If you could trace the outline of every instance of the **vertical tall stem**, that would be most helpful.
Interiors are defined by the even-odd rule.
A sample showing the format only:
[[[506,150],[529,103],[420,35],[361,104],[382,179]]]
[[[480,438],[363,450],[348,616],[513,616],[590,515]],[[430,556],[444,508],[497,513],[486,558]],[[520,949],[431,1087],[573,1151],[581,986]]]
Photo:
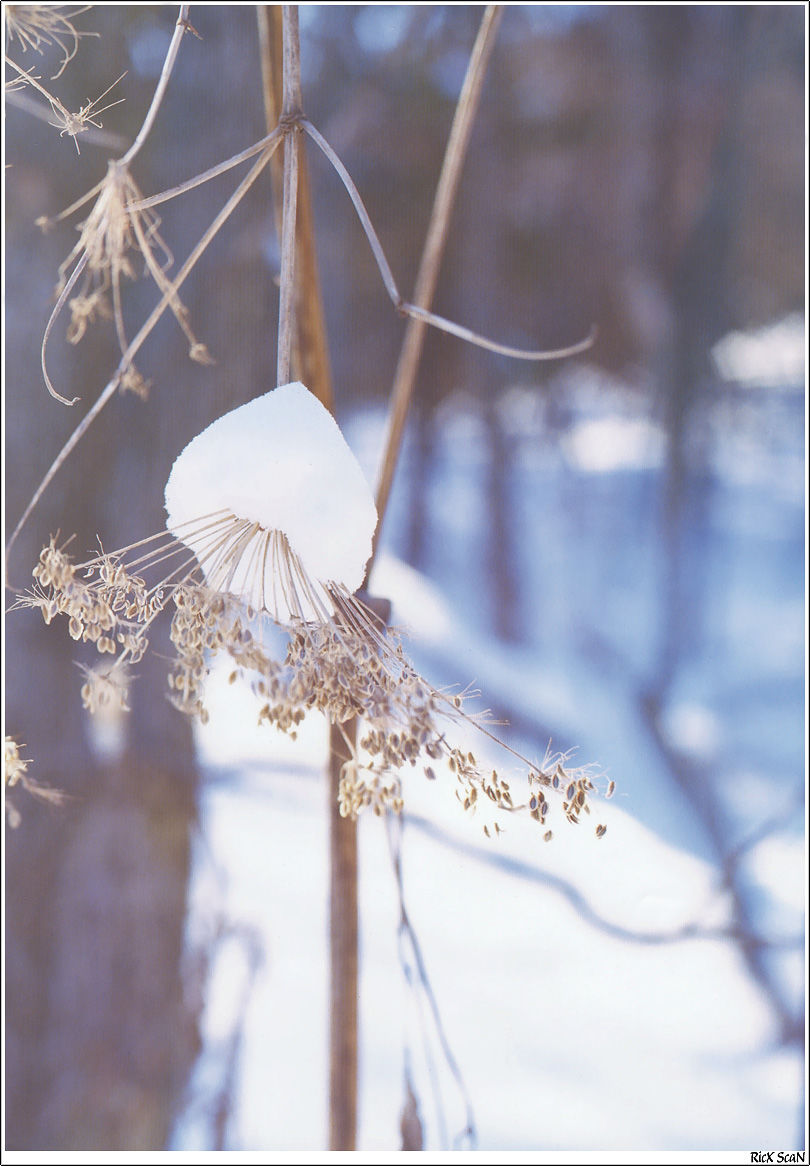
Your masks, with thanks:
[[[297,5],[283,5],[283,92],[282,117],[287,123],[284,145],[283,206],[281,246],[277,379],[277,385],[286,384],[290,379],[294,332],[296,221],[298,186],[299,131],[294,119],[301,113],[300,59]]]
[[[340,816],[338,805],[340,774],[348,753],[346,740],[356,744],[357,724],[354,720],[330,731],[330,759],[327,785],[330,858],[330,1020],[329,1145],[331,1150],[355,1150],[358,1089],[358,875],[356,822]],[[325,406],[333,411],[334,399],[314,241],[314,229],[305,153],[298,158],[295,279],[286,275],[282,264],[282,290],[296,284],[295,320],[290,322],[290,358],[296,374]],[[286,18],[279,6],[260,6],[259,21],[267,130],[272,130],[285,112],[292,114],[301,101],[296,35],[295,59],[290,61]],[[285,192],[285,174],[274,173],[276,187]],[[282,193],[284,220],[288,221],[288,202]]]
[[[359,978],[358,935],[359,931],[358,894],[357,823],[340,815],[337,794],[342,764],[348,757],[348,749],[340,729],[356,744],[356,720],[344,726],[330,728],[329,828],[330,832],[330,1072],[329,1145],[331,1150],[354,1150],[356,1146],[358,1088],[358,982]]]
[[[334,398],[318,265],[314,239],[314,221],[306,152],[301,148],[298,159],[298,188],[296,209],[295,306],[295,325],[293,332],[292,375],[301,380],[327,409],[334,412]],[[257,10],[259,29],[266,127],[271,132],[281,119],[283,101],[283,18],[281,5],[259,5]],[[281,238],[281,212],[283,204],[283,155],[278,152],[270,163],[277,214],[277,234]]]

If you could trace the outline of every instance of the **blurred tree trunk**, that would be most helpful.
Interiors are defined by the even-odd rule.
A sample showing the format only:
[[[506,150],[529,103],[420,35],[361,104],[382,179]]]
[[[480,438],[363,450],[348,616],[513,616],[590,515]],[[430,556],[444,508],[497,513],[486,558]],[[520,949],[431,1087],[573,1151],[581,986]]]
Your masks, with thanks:
[[[107,755],[93,748],[88,719],[81,706],[76,658],[89,659],[59,626],[45,627],[35,612],[17,612],[8,618],[7,728],[26,742],[35,778],[67,792],[71,798],[64,807],[41,806],[21,794],[16,798],[23,822],[7,837],[6,1128],[10,1150],[156,1150],[164,1147],[195,1051],[194,1022],[183,1002],[182,957],[191,831],[195,821],[196,780],[190,725],[165,702],[165,662],[139,664],[131,732],[124,748]],[[163,524],[156,505],[141,505],[150,496],[153,449],[161,443],[161,422],[152,404],[115,401],[77,458],[63,470],[10,559],[12,583],[23,584],[49,531],[78,532],[74,551],[80,556],[92,547],[96,530],[110,547],[131,526],[148,533]],[[28,381],[29,395],[8,394],[9,460],[26,459],[25,471],[8,475],[9,519],[15,523],[48,459],[41,452],[55,450],[80,416],[51,400],[30,369],[29,353],[37,353],[42,320],[30,311],[11,311],[7,358],[17,386]],[[58,372],[72,382],[69,391],[89,400],[115,362],[108,339],[91,333],[71,375],[63,363]],[[35,247],[15,274],[14,300],[30,305],[53,274]],[[153,442],[151,452],[135,431],[118,427],[133,405],[150,417],[140,436]],[[141,463],[137,479],[121,473],[125,452]],[[14,220],[9,223],[10,246],[17,244]]]
[[[659,380],[662,418],[667,434],[667,453],[662,488],[663,583],[661,593],[661,634],[655,684],[660,696],[669,686],[680,664],[702,640],[702,596],[705,585],[705,543],[710,503],[709,438],[705,423],[709,402],[711,348],[732,321],[729,271],[736,204],[733,135],[735,65],[743,17],[733,11],[704,13],[691,9],[657,9],[647,12],[652,62],[663,78],[656,141],[658,259],[671,310],[671,335],[659,355]],[[688,172],[684,165],[684,142],[689,142],[691,162]],[[702,111],[699,132],[694,125],[694,105]],[[721,21],[721,36],[711,35],[714,21]]]
[[[412,411],[412,436],[409,479],[410,487],[404,554],[407,561],[417,569],[426,570],[429,550],[429,509],[430,489],[435,463],[435,438],[436,410],[433,405],[417,398]]]
[[[485,399],[484,411],[486,427],[488,454],[487,528],[486,543],[486,574],[489,582],[491,619],[495,635],[507,642],[516,643],[521,640],[523,629],[520,606],[518,529],[519,521],[515,512],[515,500],[512,494],[512,463],[514,455],[514,443],[505,432],[497,402],[490,393]]]
[[[131,739],[118,759],[94,751],[78,693],[77,646],[60,626],[44,627],[36,613],[20,611],[9,618],[7,724],[26,744],[35,777],[67,792],[71,798],[64,807],[41,806],[20,794],[16,800],[23,822],[7,836],[6,1127],[9,1150],[152,1150],[164,1147],[195,1051],[194,1020],[185,1007],[182,978],[185,903],[196,788],[190,727],[164,700],[165,679],[153,684],[147,660],[141,664]],[[88,462],[69,468],[46,507],[50,529],[76,522],[79,547],[92,546],[87,533],[94,527],[110,537],[102,477]],[[29,403],[43,427],[63,409],[42,392]],[[14,573],[36,560],[35,539],[26,537],[11,559]],[[16,520],[26,500],[11,476],[9,509]],[[22,338],[20,325],[10,337],[10,363]],[[20,435],[15,412],[9,418],[11,434]],[[44,515],[38,515],[31,528],[42,532]]]

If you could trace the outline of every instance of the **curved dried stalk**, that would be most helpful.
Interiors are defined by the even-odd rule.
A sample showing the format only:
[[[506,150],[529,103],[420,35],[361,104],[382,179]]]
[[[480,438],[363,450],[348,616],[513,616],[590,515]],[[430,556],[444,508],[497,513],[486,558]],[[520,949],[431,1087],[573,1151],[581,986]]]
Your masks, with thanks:
[[[41,368],[45,382],[49,392],[55,399],[68,406],[72,406],[80,400],[78,396],[71,399],[64,397],[56,390],[51,381],[47,370],[45,355],[48,341],[56,320],[61,311],[78,279],[87,265],[88,257],[84,255],[77,264],[69,279],[65,285],[47,322],[44,333],[40,351]]]
[[[128,165],[140,150],[150,132],[165,94],[176,60],[180,44],[186,31],[192,28],[188,19],[190,5],[182,4],[157,85],[144,120],[134,142],[120,161],[124,165]]]
[[[569,346],[553,350],[527,350],[499,343],[404,300],[399,291],[377,235],[359,192],[340,158],[322,135],[306,117],[301,117],[300,124],[328,159],[340,177],[355,208],[378,266],[384,285],[395,308],[400,314],[415,318],[478,346],[501,355],[532,362],[550,360],[579,354],[591,347],[596,337],[596,331],[594,327],[585,338]]]

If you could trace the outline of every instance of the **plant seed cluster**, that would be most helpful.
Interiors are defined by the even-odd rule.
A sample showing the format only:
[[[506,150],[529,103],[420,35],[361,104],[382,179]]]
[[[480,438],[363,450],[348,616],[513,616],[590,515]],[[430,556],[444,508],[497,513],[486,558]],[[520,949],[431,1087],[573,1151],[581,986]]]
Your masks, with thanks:
[[[553,800],[559,801],[565,818],[574,825],[590,812],[589,796],[595,789],[590,767],[571,768],[567,755],[548,753],[539,767],[514,754],[525,766],[529,790],[525,801],[515,801],[509,782],[495,770],[484,769],[472,754],[447,739],[452,726],[473,725],[495,741],[482,719],[464,709],[464,694],[448,695],[433,688],[410,664],[397,633],[386,627],[368,607],[336,584],[326,586],[334,608],[332,616],[317,622],[295,618],[285,623],[253,610],[238,597],[200,582],[199,567],[185,559],[180,580],[176,569],[150,588],[133,566],[147,562],[162,563],[184,549],[161,534],[158,547],[127,565],[124,552],[104,553],[78,567],[52,537],[34,569],[34,589],[17,599],[20,606],[39,607],[47,624],[58,614],[66,616],[71,637],[94,645],[100,654],[117,656],[108,668],[84,669],[83,704],[92,712],[110,702],[127,709],[128,669],[147,651],[149,626],[161,611],[172,607],[171,638],[176,654],[168,679],[170,701],[181,711],[206,723],[205,685],[213,657],[224,652],[234,664],[231,680],[246,674],[262,702],[258,719],[293,737],[309,709],[318,709],[336,727],[356,718],[363,725],[357,748],[345,734],[350,756],[342,768],[338,797],[341,815],[354,819],[367,807],[378,815],[403,810],[402,771],[420,765],[428,780],[437,777],[433,764],[443,763],[457,782],[456,795],[464,810],[474,814],[482,803],[497,813],[525,812],[545,828]],[[279,531],[293,569],[286,583],[295,575],[311,588],[303,566]],[[270,649],[264,632],[269,622],[285,633],[281,651]],[[606,831],[601,824],[595,831],[600,838]]]

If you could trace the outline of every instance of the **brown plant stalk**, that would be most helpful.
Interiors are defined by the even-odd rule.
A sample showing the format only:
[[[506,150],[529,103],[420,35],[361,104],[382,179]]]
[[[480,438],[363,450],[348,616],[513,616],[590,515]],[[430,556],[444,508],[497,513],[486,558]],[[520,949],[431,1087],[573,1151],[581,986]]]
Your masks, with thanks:
[[[354,1150],[356,1146],[358,1086],[358,1025],[359,941],[357,821],[340,813],[339,787],[344,768],[357,749],[357,721],[353,718],[341,725],[330,725],[327,785],[330,859],[329,906],[330,929],[329,1142],[330,1150]],[[314,228],[305,153],[296,156],[297,188],[295,201],[290,196],[288,168],[275,156],[272,165],[276,201],[282,208],[277,220],[278,236],[287,241],[286,263],[282,247],[281,296],[285,301],[283,322],[280,307],[278,384],[286,383],[290,366],[322,403],[334,412],[334,397],[314,242]],[[260,6],[259,25],[266,125],[277,125],[289,105],[289,113],[301,112],[299,52],[283,49],[297,33],[292,16],[278,6]],[[297,150],[297,132],[293,128],[284,146],[294,141]],[[294,275],[290,270],[293,237],[295,242]],[[282,368],[282,350],[290,364]]]

